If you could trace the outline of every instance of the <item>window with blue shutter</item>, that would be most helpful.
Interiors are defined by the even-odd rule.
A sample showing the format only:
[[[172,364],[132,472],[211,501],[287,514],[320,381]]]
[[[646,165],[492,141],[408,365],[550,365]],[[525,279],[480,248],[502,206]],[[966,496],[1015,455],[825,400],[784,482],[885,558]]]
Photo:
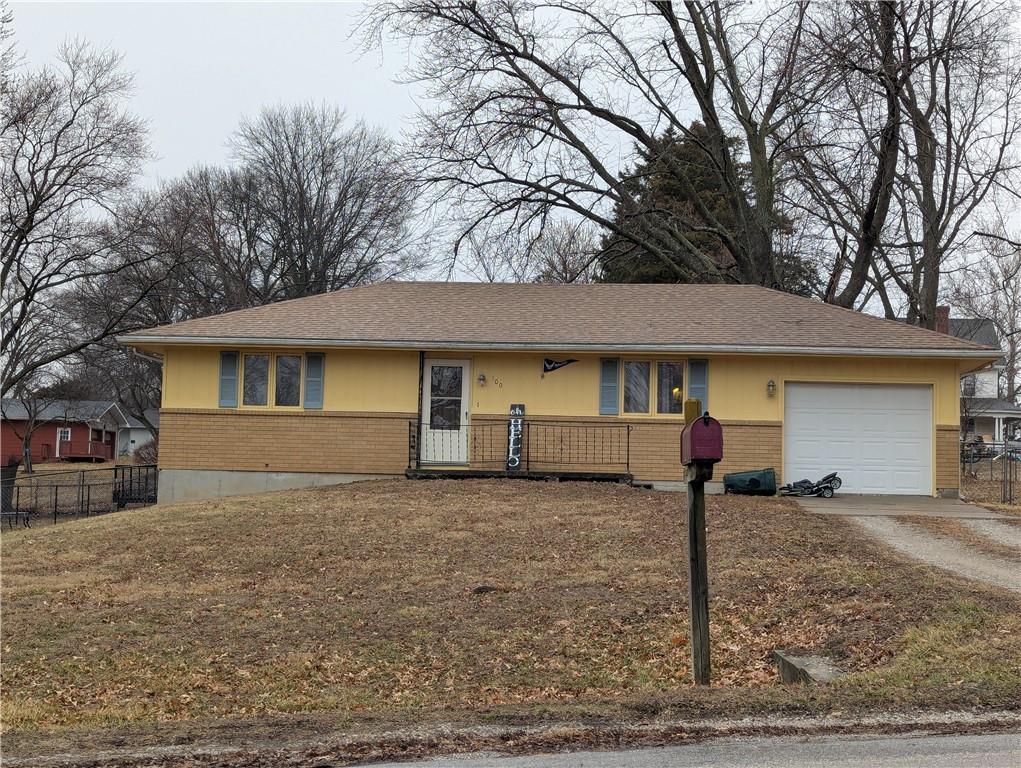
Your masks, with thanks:
[[[305,357],[304,408],[309,409],[322,409],[323,403],[324,353],[308,353]]]
[[[599,415],[618,415],[619,399],[619,359],[601,359],[600,367]]]
[[[697,399],[701,401],[701,406],[703,413],[709,409],[708,398],[708,361],[704,359],[691,359],[688,363],[689,372],[688,383],[688,398],[693,399]]]
[[[220,359],[219,394],[219,407],[238,407],[238,360],[239,354],[235,352],[221,352]]]

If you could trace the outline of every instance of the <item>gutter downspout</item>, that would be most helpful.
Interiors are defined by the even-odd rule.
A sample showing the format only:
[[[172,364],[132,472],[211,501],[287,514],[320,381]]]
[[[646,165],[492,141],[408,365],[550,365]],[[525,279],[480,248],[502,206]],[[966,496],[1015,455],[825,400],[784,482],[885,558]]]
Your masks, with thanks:
[[[144,359],[161,364],[162,365],[164,361],[162,356],[151,353],[144,352],[134,347],[130,347],[132,353],[137,356]]]

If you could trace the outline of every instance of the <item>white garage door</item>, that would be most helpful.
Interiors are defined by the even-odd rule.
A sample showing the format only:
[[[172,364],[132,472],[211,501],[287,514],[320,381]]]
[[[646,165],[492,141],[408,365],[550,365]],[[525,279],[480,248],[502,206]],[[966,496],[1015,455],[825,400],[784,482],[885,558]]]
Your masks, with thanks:
[[[932,391],[930,386],[898,385],[867,385],[787,383],[784,392],[784,483],[806,478],[815,480],[835,470],[843,480],[842,492],[872,494],[900,494],[931,495],[932,413]]]

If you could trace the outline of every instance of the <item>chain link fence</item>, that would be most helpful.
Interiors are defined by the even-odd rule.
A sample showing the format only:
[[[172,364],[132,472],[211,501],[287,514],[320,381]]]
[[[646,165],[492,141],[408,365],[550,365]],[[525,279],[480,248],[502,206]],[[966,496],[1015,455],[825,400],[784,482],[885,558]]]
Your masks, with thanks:
[[[961,473],[962,491],[968,501],[990,503],[1017,504],[1021,502],[1021,443],[1014,442],[996,443],[978,442],[963,443],[961,453]]]
[[[62,519],[79,518],[134,507],[155,504],[158,490],[158,472],[155,465],[126,465],[110,468],[41,472],[4,476],[2,492],[2,521],[10,528],[17,526],[30,526],[33,520],[44,519],[56,523]]]

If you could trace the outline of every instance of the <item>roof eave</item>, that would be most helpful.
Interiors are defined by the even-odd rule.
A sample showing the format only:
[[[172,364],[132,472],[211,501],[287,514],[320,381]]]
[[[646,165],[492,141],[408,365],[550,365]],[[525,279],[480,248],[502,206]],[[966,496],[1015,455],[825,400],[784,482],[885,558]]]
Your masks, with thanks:
[[[653,353],[713,353],[794,355],[940,358],[994,360],[999,356],[996,350],[940,348],[899,348],[717,344],[607,344],[488,342],[338,339],[307,339],[272,337],[173,336],[133,334],[117,336],[117,341],[128,346],[141,345],[195,345],[249,347],[296,346],[305,347],[339,347],[372,349],[455,350],[478,351],[494,350],[507,351],[613,352],[618,353],[638,352]]]

